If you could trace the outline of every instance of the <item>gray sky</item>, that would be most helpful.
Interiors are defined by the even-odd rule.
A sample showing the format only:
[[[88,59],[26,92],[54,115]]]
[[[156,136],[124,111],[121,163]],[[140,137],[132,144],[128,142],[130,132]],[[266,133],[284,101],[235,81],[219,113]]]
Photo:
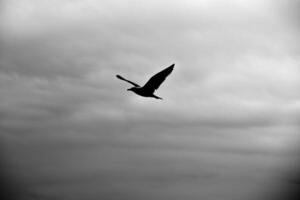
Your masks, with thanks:
[[[266,195],[269,188],[286,181],[285,171],[295,165],[291,162],[296,155],[300,115],[300,90],[299,1],[245,1],[198,0],[172,1],[148,1],[128,0],[124,1],[28,0],[5,0],[0,2],[0,134],[3,151],[3,171],[8,171],[16,182],[26,186],[25,196],[29,198],[48,199],[138,199],[257,199],[257,194]],[[165,99],[161,101],[140,97],[126,91],[130,86],[114,77],[118,73],[142,85],[152,75],[173,63],[177,64],[173,72],[156,93]]]

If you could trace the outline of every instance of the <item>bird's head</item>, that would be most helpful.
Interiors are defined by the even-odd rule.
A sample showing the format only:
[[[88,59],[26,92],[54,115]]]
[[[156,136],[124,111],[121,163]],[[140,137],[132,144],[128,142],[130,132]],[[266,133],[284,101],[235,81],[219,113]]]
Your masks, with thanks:
[[[138,87],[133,87],[126,90],[129,91],[136,92],[137,88]]]
[[[134,87],[127,89],[127,91],[133,91],[134,89]]]

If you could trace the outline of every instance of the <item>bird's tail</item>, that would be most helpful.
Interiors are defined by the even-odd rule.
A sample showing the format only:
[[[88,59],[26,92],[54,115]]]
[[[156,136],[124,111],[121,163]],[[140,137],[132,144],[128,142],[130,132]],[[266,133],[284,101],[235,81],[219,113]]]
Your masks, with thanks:
[[[152,96],[157,99],[163,100],[164,99],[155,95]]]

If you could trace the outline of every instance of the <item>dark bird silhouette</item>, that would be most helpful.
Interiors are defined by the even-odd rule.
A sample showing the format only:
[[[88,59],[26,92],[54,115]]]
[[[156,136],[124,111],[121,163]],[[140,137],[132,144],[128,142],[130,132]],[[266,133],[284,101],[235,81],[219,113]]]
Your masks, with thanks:
[[[152,97],[158,99],[162,99],[162,98],[155,95],[154,96],[155,89],[156,91],[170,73],[172,72],[175,64],[172,64],[172,65],[161,71],[150,78],[146,84],[142,87],[135,83],[131,81],[126,79],[119,75],[116,75],[116,77],[133,85],[135,86],[126,90],[131,91],[141,96],[146,97]]]

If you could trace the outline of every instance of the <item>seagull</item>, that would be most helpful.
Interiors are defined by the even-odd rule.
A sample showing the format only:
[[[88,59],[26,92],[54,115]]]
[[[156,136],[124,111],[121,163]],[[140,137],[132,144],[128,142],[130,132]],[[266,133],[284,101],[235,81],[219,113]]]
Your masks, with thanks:
[[[138,95],[145,97],[152,97],[158,99],[162,99],[162,98],[155,95],[154,96],[154,91],[158,89],[159,87],[170,73],[172,72],[175,64],[172,64],[172,65],[159,72],[150,78],[143,87],[131,81],[126,79],[119,75],[116,75],[117,78],[127,82],[133,85],[134,87],[127,89],[127,91],[131,91],[137,94]]]

